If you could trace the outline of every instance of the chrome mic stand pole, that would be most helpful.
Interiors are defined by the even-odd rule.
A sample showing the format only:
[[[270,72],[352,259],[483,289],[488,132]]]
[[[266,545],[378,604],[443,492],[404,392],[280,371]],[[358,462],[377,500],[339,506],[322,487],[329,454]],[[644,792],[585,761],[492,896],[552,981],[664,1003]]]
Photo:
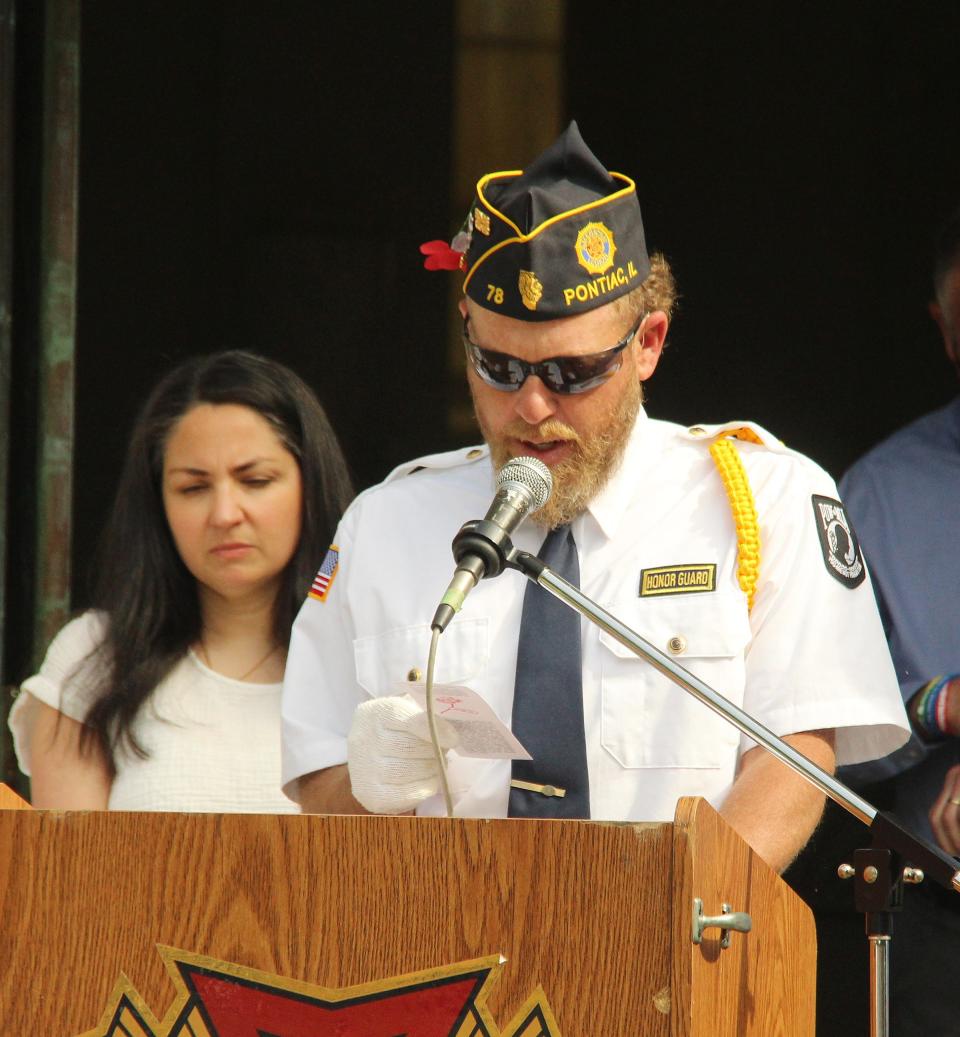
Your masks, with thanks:
[[[841,864],[839,876],[857,878],[856,900],[858,909],[865,912],[867,934],[870,945],[870,1037],[889,1037],[889,949],[891,934],[891,911],[898,909],[902,900],[903,884],[921,883],[926,874],[946,888],[960,893],[960,875],[956,861],[933,844],[909,833],[895,819],[880,811],[794,749],[716,691],[591,600],[577,588],[555,574],[535,556],[515,549],[507,537],[502,537],[496,548],[504,553],[504,565],[515,568],[582,615],[745,734],[866,825],[872,829],[874,848],[855,852],[855,865]]]

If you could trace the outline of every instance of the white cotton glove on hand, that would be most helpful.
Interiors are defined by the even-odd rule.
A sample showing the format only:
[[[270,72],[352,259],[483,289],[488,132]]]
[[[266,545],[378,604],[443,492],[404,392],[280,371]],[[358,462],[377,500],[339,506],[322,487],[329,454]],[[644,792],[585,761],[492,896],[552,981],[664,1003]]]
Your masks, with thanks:
[[[363,703],[356,709],[348,739],[348,765],[353,795],[367,811],[379,814],[395,814],[410,810],[440,790],[440,769],[430,738],[427,713],[405,696],[375,698]],[[437,718],[438,738],[444,751],[458,744],[457,732],[447,721]]]

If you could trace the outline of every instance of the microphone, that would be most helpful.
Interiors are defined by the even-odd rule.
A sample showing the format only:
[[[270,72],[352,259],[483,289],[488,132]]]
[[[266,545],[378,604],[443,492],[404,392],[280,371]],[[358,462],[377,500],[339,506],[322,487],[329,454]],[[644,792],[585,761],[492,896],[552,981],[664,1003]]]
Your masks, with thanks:
[[[467,595],[481,579],[499,575],[504,569],[508,553],[512,548],[509,537],[529,512],[538,510],[546,503],[552,490],[552,478],[549,468],[537,458],[521,457],[508,462],[498,473],[496,495],[484,519],[470,521],[464,525],[453,540],[452,549],[457,565],[453,578],[436,611],[431,628],[443,632],[456,613],[460,610]]]

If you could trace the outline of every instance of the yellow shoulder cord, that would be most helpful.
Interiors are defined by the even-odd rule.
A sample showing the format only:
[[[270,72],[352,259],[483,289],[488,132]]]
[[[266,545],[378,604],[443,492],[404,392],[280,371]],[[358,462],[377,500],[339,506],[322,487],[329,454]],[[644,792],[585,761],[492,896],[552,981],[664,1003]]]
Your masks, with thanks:
[[[727,437],[731,436],[759,443],[760,439],[748,428],[727,430],[710,445],[710,453],[722,479],[736,527],[738,550],[738,584],[747,596],[748,609],[752,610],[756,587],[759,577],[760,555],[760,537],[755,502],[743,464],[737,450]]]

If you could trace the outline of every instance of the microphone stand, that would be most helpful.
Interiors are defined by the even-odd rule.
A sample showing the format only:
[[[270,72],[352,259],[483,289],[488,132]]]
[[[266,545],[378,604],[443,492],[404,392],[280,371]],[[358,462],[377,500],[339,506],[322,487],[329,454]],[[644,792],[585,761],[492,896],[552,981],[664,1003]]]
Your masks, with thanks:
[[[739,708],[591,600],[578,589],[554,573],[534,555],[516,549],[502,531],[494,539],[505,566],[516,569],[603,630],[753,740],[871,829],[873,848],[855,851],[854,865],[844,864],[837,870],[841,878],[856,878],[855,900],[857,909],[865,914],[866,933],[870,944],[870,1037],[889,1037],[889,949],[892,925],[891,913],[901,906],[904,885],[921,883],[926,875],[948,889],[960,893],[960,871],[956,860],[933,844],[907,831],[890,815],[879,810],[794,749]]]

